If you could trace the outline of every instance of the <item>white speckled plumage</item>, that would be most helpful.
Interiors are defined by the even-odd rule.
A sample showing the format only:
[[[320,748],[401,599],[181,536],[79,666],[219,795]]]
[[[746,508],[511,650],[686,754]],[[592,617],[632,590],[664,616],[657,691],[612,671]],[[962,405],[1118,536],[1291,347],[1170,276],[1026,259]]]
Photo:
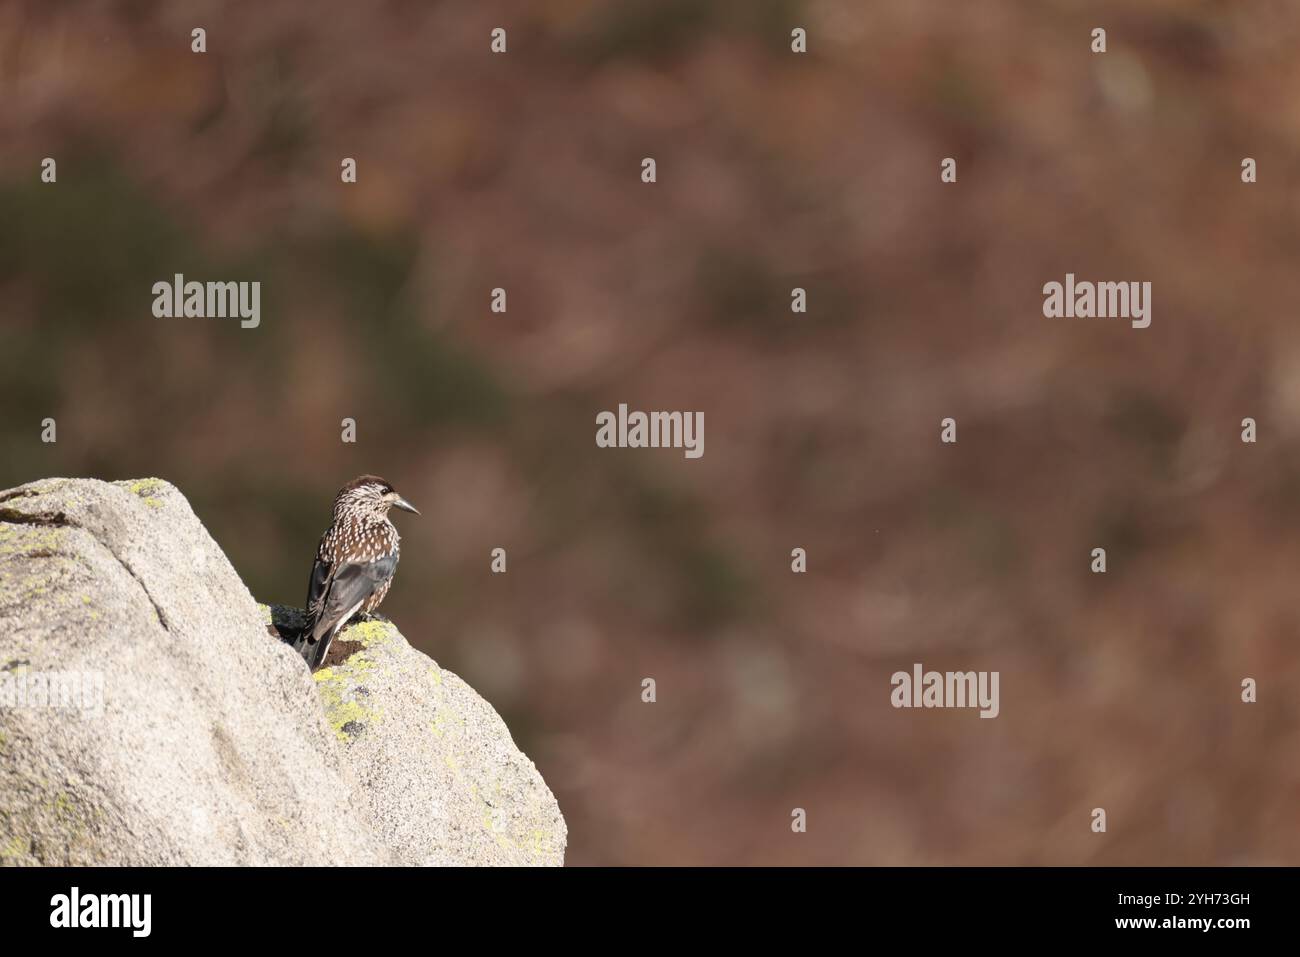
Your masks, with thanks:
[[[390,590],[400,552],[400,536],[387,514],[392,506],[419,513],[392,489],[391,484],[377,476],[363,475],[345,485],[335,499],[332,523],[320,540],[310,582],[306,608],[308,627],[303,637],[304,655],[314,669],[323,663],[331,641],[356,613],[369,614],[381,604]]]

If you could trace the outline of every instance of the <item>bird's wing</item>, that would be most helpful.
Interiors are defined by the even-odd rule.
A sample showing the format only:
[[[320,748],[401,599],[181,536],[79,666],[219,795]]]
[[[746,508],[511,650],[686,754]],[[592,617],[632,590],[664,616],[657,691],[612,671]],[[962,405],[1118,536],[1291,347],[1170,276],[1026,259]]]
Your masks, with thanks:
[[[376,591],[382,583],[392,578],[399,558],[393,554],[372,562],[342,562],[327,566],[322,572],[320,560],[313,570],[312,587],[314,596],[320,578],[319,612],[314,614],[309,603],[308,610],[312,620],[311,638],[318,640]]]
[[[326,597],[328,593],[334,565],[318,556],[313,566],[309,585],[309,589],[305,609],[308,622],[307,631],[309,635],[313,633],[315,626],[321,619]]]

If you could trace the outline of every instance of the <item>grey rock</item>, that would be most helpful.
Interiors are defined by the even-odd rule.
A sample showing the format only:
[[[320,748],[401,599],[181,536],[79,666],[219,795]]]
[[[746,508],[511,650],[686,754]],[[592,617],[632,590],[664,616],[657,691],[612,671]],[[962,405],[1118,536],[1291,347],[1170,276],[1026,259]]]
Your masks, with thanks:
[[[0,864],[208,864],[561,863],[566,832],[555,801],[531,762],[515,748],[503,723],[473,691],[408,645],[391,625],[359,624],[340,635],[355,654],[312,676],[293,648],[268,636],[270,609],[259,607],[179,491],[159,479],[116,483],[77,479],[49,479],[0,493]],[[79,707],[51,707],[49,676],[82,693]]]
[[[532,762],[516,748],[502,719],[467,683],[409,645],[392,622],[377,619],[352,624],[337,637],[322,668],[313,675],[331,728],[365,793],[370,821],[386,845],[395,849],[404,865],[562,865],[567,833],[558,805]],[[286,638],[301,628],[301,611],[272,605],[273,622]]]

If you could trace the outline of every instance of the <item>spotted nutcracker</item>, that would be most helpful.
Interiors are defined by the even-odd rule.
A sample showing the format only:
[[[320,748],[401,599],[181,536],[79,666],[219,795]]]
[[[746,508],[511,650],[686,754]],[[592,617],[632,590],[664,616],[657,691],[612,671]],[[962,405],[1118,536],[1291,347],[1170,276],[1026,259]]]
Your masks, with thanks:
[[[417,514],[418,510],[398,494],[386,480],[374,475],[362,475],[343,486],[334,502],[332,524],[320,540],[310,580],[306,608],[306,628],[296,644],[312,669],[319,668],[325,659],[332,640],[354,615],[372,613],[384,599],[392,583],[400,553],[399,534],[387,515],[392,506]]]

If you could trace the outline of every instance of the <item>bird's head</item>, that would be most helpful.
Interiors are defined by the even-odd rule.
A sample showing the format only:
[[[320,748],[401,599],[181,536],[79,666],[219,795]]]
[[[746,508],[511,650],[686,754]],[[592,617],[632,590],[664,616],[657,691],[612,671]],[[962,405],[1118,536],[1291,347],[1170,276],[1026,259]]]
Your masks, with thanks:
[[[418,510],[393,489],[392,485],[383,478],[372,475],[362,475],[346,484],[337,494],[334,505],[334,513],[336,517],[347,514],[360,518],[371,518],[379,520],[386,520],[390,508],[395,507],[419,515]]]

